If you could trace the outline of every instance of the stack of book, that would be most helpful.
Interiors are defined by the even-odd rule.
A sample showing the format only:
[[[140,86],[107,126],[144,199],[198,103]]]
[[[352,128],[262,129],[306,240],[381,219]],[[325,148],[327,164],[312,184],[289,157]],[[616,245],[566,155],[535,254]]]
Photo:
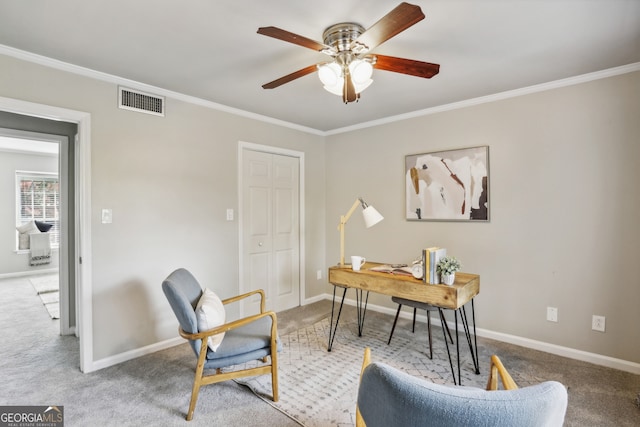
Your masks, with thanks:
[[[423,281],[429,284],[438,284],[440,281],[436,269],[439,260],[446,256],[446,248],[430,247],[422,250],[422,260],[424,271]]]

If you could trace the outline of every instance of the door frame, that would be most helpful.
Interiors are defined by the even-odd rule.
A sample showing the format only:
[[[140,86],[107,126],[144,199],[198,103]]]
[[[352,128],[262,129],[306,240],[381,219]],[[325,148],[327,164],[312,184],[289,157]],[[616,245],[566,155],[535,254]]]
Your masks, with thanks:
[[[242,173],[244,161],[244,150],[256,151],[270,154],[281,155],[298,158],[299,162],[299,179],[298,177],[299,199],[298,201],[299,209],[299,298],[298,302],[300,306],[306,298],[305,293],[306,286],[305,285],[305,232],[305,164],[304,160],[305,156],[304,152],[259,144],[243,141],[239,141],[238,146],[238,163],[237,167],[238,177],[238,226],[239,268],[238,272],[239,282],[239,294],[249,291],[244,286],[245,281],[243,272],[244,263],[243,256],[244,250],[243,239],[244,235],[243,212],[243,196],[244,186]],[[240,301],[240,315],[245,316],[245,305]]]
[[[91,133],[90,129],[91,117],[89,113],[4,97],[0,97],[0,110],[23,115],[76,123],[78,127],[78,134],[75,146],[76,161],[75,194],[75,206],[76,220],[74,225],[76,238],[76,243],[74,257],[74,271],[68,273],[76,275],[76,333],[79,337],[80,370],[85,373],[91,372],[96,369],[93,362],[92,289],[91,277],[92,273],[91,240]]]

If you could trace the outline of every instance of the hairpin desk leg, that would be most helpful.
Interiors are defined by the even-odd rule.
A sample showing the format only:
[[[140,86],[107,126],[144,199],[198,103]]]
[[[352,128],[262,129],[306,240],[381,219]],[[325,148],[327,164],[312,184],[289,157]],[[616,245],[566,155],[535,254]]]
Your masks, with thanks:
[[[366,298],[364,301],[364,307],[363,304],[363,295],[362,297],[363,290],[359,289],[356,289],[356,303],[357,309],[358,331],[359,337],[363,336],[362,335],[364,320],[366,313],[366,309],[368,301],[369,291],[367,291]]]
[[[328,352],[331,352],[332,346],[334,341],[338,326],[339,320],[343,305],[347,289],[347,287],[342,288],[344,289],[339,309],[336,320],[335,327],[333,325],[334,309],[335,307],[336,289],[338,286],[334,285],[334,286],[331,317],[329,333]]]

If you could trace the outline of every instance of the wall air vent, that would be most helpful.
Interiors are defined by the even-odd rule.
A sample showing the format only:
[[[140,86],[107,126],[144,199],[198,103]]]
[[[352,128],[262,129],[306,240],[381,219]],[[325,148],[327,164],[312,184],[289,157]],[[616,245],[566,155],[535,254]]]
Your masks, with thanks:
[[[165,99],[166,98],[127,88],[119,87],[119,108],[129,110],[155,115],[164,117]]]

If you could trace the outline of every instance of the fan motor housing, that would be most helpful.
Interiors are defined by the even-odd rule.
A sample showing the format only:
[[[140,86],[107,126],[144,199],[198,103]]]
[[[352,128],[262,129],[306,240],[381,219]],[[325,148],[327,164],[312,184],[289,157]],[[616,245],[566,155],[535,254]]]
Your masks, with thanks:
[[[358,38],[366,30],[361,25],[354,23],[338,23],[340,24],[335,24],[327,28],[323,33],[323,38],[324,44],[335,48],[339,52],[351,50],[352,46],[351,47],[352,42]]]

